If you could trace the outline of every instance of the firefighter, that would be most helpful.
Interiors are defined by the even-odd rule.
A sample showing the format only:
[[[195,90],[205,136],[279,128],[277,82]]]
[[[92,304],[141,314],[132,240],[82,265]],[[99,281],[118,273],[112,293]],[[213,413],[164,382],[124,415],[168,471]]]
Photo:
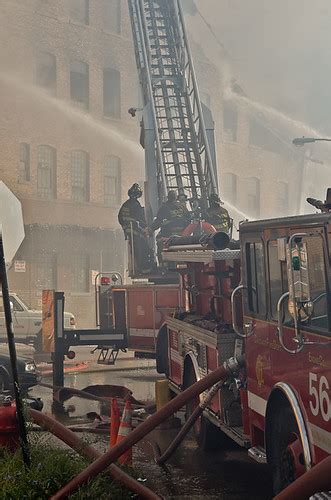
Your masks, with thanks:
[[[176,235],[180,235],[190,222],[190,213],[185,204],[177,199],[176,191],[170,190],[168,193],[167,201],[163,203],[159,209],[156,217],[151,226],[151,231],[153,232],[160,228],[160,231],[157,236],[157,250],[159,263],[161,264],[162,260],[163,239]]]
[[[169,190],[168,197],[166,202],[162,204],[151,226],[151,230],[155,231],[160,228],[160,232],[158,236],[164,238],[174,235],[180,235],[185,227],[190,223],[190,213],[187,208],[182,202],[177,200],[177,196],[175,191]]]
[[[131,254],[131,262],[133,256],[135,274],[150,272],[153,266],[153,257],[152,252],[148,244],[147,235],[148,234],[145,216],[144,209],[138,200],[142,196],[143,192],[139,184],[134,183],[128,191],[129,199],[122,204],[118,214],[118,220],[123,229],[126,240],[129,240],[130,244],[130,252],[132,252],[132,245],[134,255]]]
[[[231,220],[229,214],[227,210],[221,206],[222,203],[219,197],[216,193],[212,193],[209,198],[209,208],[205,211],[204,217],[205,221],[214,226],[217,231],[221,231],[229,233],[230,229]]]

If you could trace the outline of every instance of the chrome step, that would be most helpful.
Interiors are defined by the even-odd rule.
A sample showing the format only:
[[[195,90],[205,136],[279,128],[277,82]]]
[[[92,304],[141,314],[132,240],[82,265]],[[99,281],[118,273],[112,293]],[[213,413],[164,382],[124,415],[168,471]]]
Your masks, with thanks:
[[[248,455],[257,462],[260,463],[266,464],[267,463],[267,459],[265,450],[264,448],[260,446],[255,446],[257,447],[251,447],[248,451]]]

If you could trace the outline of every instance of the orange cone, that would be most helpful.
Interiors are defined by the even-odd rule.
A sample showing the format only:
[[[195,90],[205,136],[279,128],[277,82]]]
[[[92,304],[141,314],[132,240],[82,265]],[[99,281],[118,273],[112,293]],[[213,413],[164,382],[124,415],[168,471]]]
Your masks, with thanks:
[[[132,430],[132,409],[130,401],[126,401],[122,416],[118,433],[117,440],[116,444],[120,443]],[[122,465],[132,465],[132,448],[131,448],[118,458],[118,462]]]
[[[112,447],[116,445],[117,437],[119,429],[120,423],[120,413],[118,405],[117,400],[116,398],[111,398],[111,409],[110,430],[110,447]]]

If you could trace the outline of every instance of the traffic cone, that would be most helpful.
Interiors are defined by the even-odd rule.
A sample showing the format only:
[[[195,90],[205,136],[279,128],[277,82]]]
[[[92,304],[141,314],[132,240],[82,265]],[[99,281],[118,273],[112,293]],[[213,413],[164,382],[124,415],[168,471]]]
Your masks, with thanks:
[[[121,420],[118,433],[116,444],[120,443],[132,430],[132,409],[130,401],[126,401]],[[128,465],[132,466],[132,448],[131,448],[118,458],[118,462],[122,465]]]
[[[111,398],[111,406],[110,433],[110,447],[112,447],[116,445],[117,437],[119,429],[120,423],[120,413],[118,405],[117,400],[116,398]]]

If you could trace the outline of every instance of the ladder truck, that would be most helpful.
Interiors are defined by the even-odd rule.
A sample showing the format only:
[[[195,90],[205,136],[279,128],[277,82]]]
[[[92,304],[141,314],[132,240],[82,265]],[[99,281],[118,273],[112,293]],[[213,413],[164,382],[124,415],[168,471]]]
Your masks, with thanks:
[[[179,393],[233,356],[244,356],[245,364],[239,375],[226,381],[193,427],[198,443],[204,450],[216,446],[225,447],[228,437],[247,450],[251,458],[270,465],[275,494],[331,454],[331,269],[330,265],[331,211],[325,213],[241,223],[239,248],[226,248],[201,241],[189,243],[185,238],[169,241],[163,252],[163,260],[171,265],[178,278],[178,283],[170,285],[146,283],[113,288],[113,316],[115,327],[125,327],[138,345],[151,350],[156,343],[157,371],[166,375],[173,393]],[[216,164],[210,115],[199,99],[198,88],[179,0],[129,0],[129,5],[138,71],[143,95],[141,142],[145,149],[148,211],[154,215],[170,188],[186,195],[193,204],[198,199],[206,201],[210,193],[217,192]],[[201,400],[197,398],[186,407],[186,416],[190,416]]]
[[[146,175],[145,196],[147,220],[151,223],[161,205],[165,201],[170,190],[174,190],[180,195],[185,195],[192,208],[199,206],[199,211],[207,208],[209,194],[218,193],[217,173],[213,123],[210,110],[200,100],[197,81],[187,36],[180,2],[176,0],[128,0],[136,60],[143,102],[140,142],[145,151],[145,171]],[[182,302],[182,290],[176,273],[159,268],[156,274],[142,277],[135,275],[135,270],[128,268],[134,284],[120,286],[101,276],[98,298],[107,297],[99,316],[101,320],[107,316],[116,329],[128,332],[129,347],[137,351],[155,352],[157,333],[166,316],[173,314]],[[134,116],[137,110],[132,108],[128,111]],[[109,300],[113,311],[109,314]]]

